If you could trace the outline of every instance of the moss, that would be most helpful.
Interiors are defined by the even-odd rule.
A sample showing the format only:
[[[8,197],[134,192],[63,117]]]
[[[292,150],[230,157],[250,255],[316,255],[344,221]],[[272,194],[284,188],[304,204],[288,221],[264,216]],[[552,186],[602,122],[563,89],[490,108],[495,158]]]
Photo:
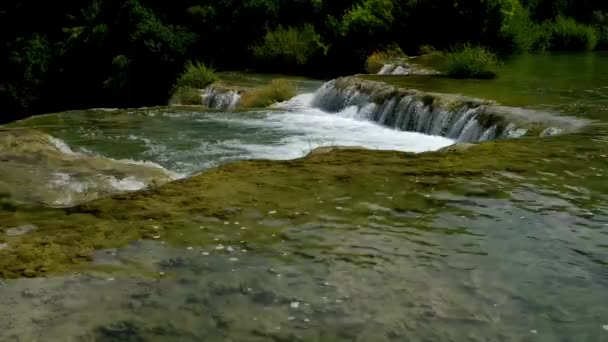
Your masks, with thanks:
[[[186,180],[174,182],[153,190],[116,196],[98,200],[69,209],[52,209],[14,204],[0,210],[0,230],[26,224],[35,224],[39,229],[20,236],[0,235],[8,247],[0,251],[0,277],[11,278],[77,272],[89,267],[93,250],[121,247],[140,239],[163,241],[174,246],[210,246],[218,234],[225,236],[228,244],[236,244],[245,239],[252,247],[263,250],[280,241],[283,227],[298,225],[317,215],[330,214],[338,209],[315,200],[320,196],[327,198],[352,197],[355,203],[371,201],[400,212],[424,213],[428,220],[446,210],[461,213],[462,209],[452,208],[447,200],[426,196],[442,191],[476,197],[503,196],[519,184],[515,179],[500,176],[506,172],[515,173],[540,186],[561,187],[565,194],[571,191],[567,186],[580,186],[580,177],[585,177],[587,185],[600,192],[608,192],[608,184],[600,177],[594,177],[590,168],[607,169],[607,158],[593,158],[604,149],[601,142],[590,138],[595,132],[588,130],[580,133],[551,138],[528,138],[479,144],[464,150],[418,154],[383,151],[338,149],[297,160],[277,162],[267,161],[246,161],[222,166]],[[353,206],[346,217],[351,222],[365,224],[370,214],[364,207]],[[496,183],[476,186],[475,192],[471,192],[471,182],[482,176],[502,180],[498,189]],[[555,172],[556,168],[579,176],[573,178],[561,173],[559,182],[538,176],[542,172]],[[402,223],[423,229],[433,229],[425,220],[404,218]],[[572,200],[582,207],[593,207],[597,198],[577,196]],[[283,224],[270,227],[259,218],[269,217]],[[384,189],[393,199],[379,199],[375,194],[380,189]]]
[[[395,45],[381,51],[376,51],[367,58],[366,63],[365,69],[367,73],[372,74],[376,74],[387,64],[391,64],[400,63],[399,59],[407,57],[400,48],[396,45]]]
[[[432,107],[436,99],[435,97],[428,94],[426,94],[421,97],[421,99],[422,103],[426,106]]]
[[[201,90],[189,87],[180,87],[175,90],[169,101],[169,105],[202,105],[202,99]]]
[[[278,102],[286,101],[296,95],[296,91],[293,83],[285,79],[276,79],[271,81],[271,83],[267,85],[244,93],[241,98],[240,105],[246,108],[259,108],[266,107]]]

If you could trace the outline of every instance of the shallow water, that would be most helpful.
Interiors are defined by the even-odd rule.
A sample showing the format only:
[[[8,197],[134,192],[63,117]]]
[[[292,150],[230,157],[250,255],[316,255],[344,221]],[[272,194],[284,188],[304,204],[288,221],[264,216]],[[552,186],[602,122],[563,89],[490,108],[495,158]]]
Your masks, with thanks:
[[[186,109],[154,109],[127,111],[107,111],[71,112],[30,119],[12,126],[39,129],[65,142],[78,152],[93,155],[101,155],[121,160],[151,161],[180,174],[184,177],[226,162],[249,159],[287,160],[303,157],[316,148],[323,146],[361,146],[366,148],[410,152],[422,152],[435,150],[453,144],[453,140],[408,132],[401,132],[379,126],[366,120],[358,120],[351,115],[352,110],[348,109],[341,113],[331,114],[311,107],[313,93],[306,93],[266,111],[238,112],[193,112]]]
[[[203,341],[608,341],[608,133],[605,124],[595,124],[577,133],[543,139],[533,138],[484,143],[464,152],[412,155],[387,152],[345,151],[293,161],[236,163],[148,192],[117,196],[70,209],[55,210],[14,208],[0,212],[0,228],[33,224],[39,228],[15,237],[0,236],[1,275],[29,274],[14,265],[21,262],[38,275],[42,266],[56,271],[46,278],[4,280],[0,285],[0,340],[33,341]],[[341,144],[415,151],[438,148],[446,141],[382,128],[357,119],[349,109],[332,116],[307,107],[305,95],[272,110],[252,113],[204,113],[180,111],[146,110],[130,114],[89,112],[39,118],[26,122],[65,140],[73,148],[114,157],[154,161],[186,175],[225,161],[252,158],[291,159],[308,153],[311,144]],[[574,114],[601,120],[605,112],[601,97],[588,96],[538,98],[531,92],[532,104],[566,111],[576,102]],[[597,54],[594,69],[564,69],[568,93],[585,94],[585,88],[601,89],[596,70],[608,70],[607,55]],[[554,89],[548,65],[534,73],[534,68],[516,74],[520,82],[538,81],[534,89]],[[520,90],[503,84],[495,90],[497,99]],[[565,60],[542,57],[544,63],[563,68]],[[83,251],[92,253],[92,260],[81,261]],[[492,95],[488,88],[466,89]]]

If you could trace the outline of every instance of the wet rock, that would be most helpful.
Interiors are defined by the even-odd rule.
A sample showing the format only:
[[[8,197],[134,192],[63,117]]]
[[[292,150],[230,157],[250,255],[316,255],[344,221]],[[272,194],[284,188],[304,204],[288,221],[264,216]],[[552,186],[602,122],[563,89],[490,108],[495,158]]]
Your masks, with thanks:
[[[460,152],[465,151],[469,149],[474,146],[475,146],[475,144],[467,143],[458,143],[443,148],[437,151],[440,152]]]
[[[31,269],[25,269],[22,273],[22,275],[28,278],[33,278],[37,276],[37,272]]]
[[[98,327],[95,331],[95,340],[100,341],[110,341],[133,342],[142,342],[146,341],[142,333],[142,329],[136,325],[132,322],[118,322],[106,326]]]
[[[261,291],[263,292],[258,292],[252,295],[251,299],[252,298],[253,302],[258,304],[265,305],[270,305],[276,302],[277,300],[276,295],[273,293],[269,291]]]
[[[6,235],[11,236],[17,236],[25,234],[35,230],[38,228],[36,225],[28,224],[29,225],[25,225],[8,229],[5,231]]]
[[[309,154],[309,156],[316,155],[327,154],[335,151],[354,150],[352,151],[363,150],[369,150],[365,147],[361,146],[330,146],[326,147],[319,147],[312,150]]]

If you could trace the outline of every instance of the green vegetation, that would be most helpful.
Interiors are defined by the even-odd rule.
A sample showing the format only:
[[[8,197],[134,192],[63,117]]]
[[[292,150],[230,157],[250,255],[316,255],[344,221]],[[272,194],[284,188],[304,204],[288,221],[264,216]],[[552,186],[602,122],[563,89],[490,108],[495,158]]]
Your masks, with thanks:
[[[200,89],[189,87],[180,87],[175,90],[170,99],[169,102],[170,105],[201,105],[202,101],[202,97]]]
[[[405,58],[406,56],[399,46],[394,45],[382,51],[377,51],[373,53],[367,58],[366,63],[366,72],[370,74],[375,74],[379,72],[385,64],[391,63],[395,63],[399,58]]]
[[[202,63],[196,62],[197,63],[188,62],[185,67],[184,71],[179,77],[175,85],[175,89],[184,88],[186,87],[198,89],[202,89],[209,85],[217,80],[217,77],[213,68],[209,67]]]
[[[559,16],[555,22],[551,23],[546,23],[543,27],[545,31],[545,35],[543,38],[547,39],[548,43],[549,49],[561,51],[589,51],[594,50],[598,42],[597,30],[594,27],[576,22],[574,19]]]
[[[601,0],[524,0],[418,1],[372,0],[318,1],[245,0],[168,2],[157,0],[63,0],[51,2],[39,0],[7,0],[0,5],[0,64],[5,67],[0,75],[0,100],[3,104],[0,121],[9,121],[32,114],[78,108],[151,106],[164,103],[174,87],[186,60],[201,61],[192,68],[211,64],[221,70],[255,69],[267,72],[285,72],[326,78],[361,72],[366,69],[366,59],[371,56],[368,65],[374,71],[386,56],[374,53],[394,44],[408,54],[417,54],[421,45],[433,45],[441,52],[458,44],[480,45],[501,54],[520,53],[538,50],[584,50],[608,47],[608,2]],[[202,85],[212,78],[205,76],[200,78]],[[210,74],[203,68],[196,73]],[[196,89],[201,85],[185,84]]]
[[[293,83],[285,79],[274,79],[267,85],[244,93],[241,98],[240,105],[246,108],[257,108],[266,107],[275,103],[288,100],[297,94],[296,93]]]
[[[127,194],[99,200],[68,209],[48,209],[18,205],[0,198],[0,231],[6,228],[30,224],[39,228],[25,235],[3,237],[9,248],[0,251],[0,278],[30,277],[77,271],[90,264],[92,252],[99,249],[121,247],[140,239],[159,239],[175,246],[214,246],[214,237],[221,234],[238,246],[238,240],[247,240],[250,246],[261,248],[282,240],[281,227],[302,224],[308,215],[294,215],[293,212],[308,212],[311,216],[331,213],[326,205],[309,199],[318,197],[318,183],[326,184],[323,195],[328,198],[353,197],[361,201],[373,195],[378,188],[399,189],[395,197],[379,204],[404,212],[432,214],[446,209],[450,201],[420,195],[444,190],[463,195],[471,193],[470,182],[484,175],[511,174],[518,178],[505,178],[500,188],[506,193],[512,187],[518,186],[521,177],[549,186],[558,187],[567,194],[576,190],[582,176],[598,191],[608,191],[604,178],[595,176],[592,168],[606,168],[606,159],[596,157],[605,147],[598,139],[589,139],[589,132],[550,139],[534,138],[493,142],[476,145],[464,151],[426,153],[417,155],[398,152],[338,149],[330,153],[317,153],[307,158],[290,161],[247,161],[222,166],[186,180],[171,183],[152,191]],[[227,210],[227,208],[247,208],[253,206],[261,213],[276,212],[274,219],[288,220],[289,224],[271,228],[245,210]],[[369,219],[369,208],[362,206],[349,213],[348,219],[353,223],[364,222]],[[557,180],[546,176],[564,168],[573,176]],[[476,193],[496,192],[496,183],[480,185]],[[416,227],[423,224],[417,214],[410,218],[401,218]],[[224,221],[237,222],[251,229],[240,231],[237,226],[224,226]],[[201,229],[201,217],[216,219],[204,224],[207,229]],[[544,160],[532,168],[529,161]],[[572,156],[578,157],[565,165],[563,159],[572,160]]]
[[[486,48],[478,46],[472,46],[468,44],[464,44],[455,48],[451,51],[444,54],[444,60],[441,69],[448,77],[455,78],[470,78],[487,79],[496,77],[496,68],[499,62],[497,56]]]
[[[280,68],[284,70],[296,70],[310,62],[311,58],[321,55],[325,48],[321,41],[321,36],[316,33],[313,25],[307,24],[300,28],[289,27],[285,29],[280,25],[276,30],[266,32],[263,43],[252,47],[254,57],[262,64],[274,66],[274,70]]]

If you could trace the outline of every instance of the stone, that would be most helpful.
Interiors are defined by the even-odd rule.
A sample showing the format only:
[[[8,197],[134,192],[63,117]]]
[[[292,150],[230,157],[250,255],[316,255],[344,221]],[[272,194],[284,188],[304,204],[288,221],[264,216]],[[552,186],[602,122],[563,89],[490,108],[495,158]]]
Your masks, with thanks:
[[[27,225],[23,225],[21,226],[8,229],[5,231],[6,235],[11,236],[17,236],[25,234],[35,230],[38,228],[36,225],[28,224]]]

